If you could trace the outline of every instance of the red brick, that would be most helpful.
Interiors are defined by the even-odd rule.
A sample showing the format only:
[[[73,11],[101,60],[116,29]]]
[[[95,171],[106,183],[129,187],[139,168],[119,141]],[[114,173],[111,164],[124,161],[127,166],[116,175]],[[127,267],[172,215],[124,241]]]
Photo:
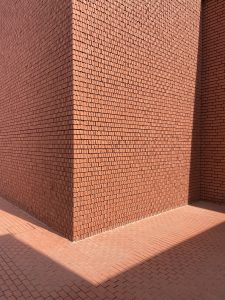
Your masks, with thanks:
[[[0,61],[0,102],[1,106],[0,129],[0,194],[37,217],[70,239],[80,239],[108,229],[200,199],[225,202],[224,173],[225,166],[224,85],[224,16],[225,5],[223,1],[204,1],[201,8],[201,0],[181,1],[125,1],[50,0],[44,1],[26,0],[13,2],[2,0],[0,4],[0,40],[1,44]],[[9,229],[11,233],[23,232],[25,227]]]
[[[203,1],[203,29],[202,43],[203,47],[202,70],[202,86],[201,109],[201,181],[201,198],[204,200],[225,203],[225,116],[225,91],[224,86],[225,82],[224,71],[225,47],[225,21],[224,17],[225,11],[225,2],[221,0],[216,1]]]
[[[20,1],[12,1],[2,0],[0,4],[0,42],[1,46],[0,55],[0,103],[1,107],[0,126],[0,194],[34,215],[66,236],[72,239],[72,220],[73,194],[71,181],[73,176],[72,121],[72,58],[71,27],[72,17],[70,1],[51,0],[43,1],[28,0]]]
[[[75,176],[74,185],[75,196],[74,205],[74,238],[78,239],[157,213],[197,200],[200,196],[200,157],[199,104],[200,92],[199,77],[201,54],[200,44],[201,10],[201,1],[122,1],[85,1],[73,0],[73,62],[74,76],[73,85],[75,105],[74,117],[75,121],[74,141],[75,161],[74,172]]]

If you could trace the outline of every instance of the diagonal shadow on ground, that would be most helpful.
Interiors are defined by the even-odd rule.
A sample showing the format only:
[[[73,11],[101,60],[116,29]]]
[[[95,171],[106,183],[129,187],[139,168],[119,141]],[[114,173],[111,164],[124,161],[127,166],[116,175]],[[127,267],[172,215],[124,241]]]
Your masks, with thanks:
[[[225,298],[225,286],[224,282],[225,270],[224,260],[225,244],[224,233],[225,235],[225,222],[224,222],[196,236],[176,245],[161,253],[141,262],[135,266],[97,285],[92,283],[73,272],[69,269],[48,256],[41,253],[18,239],[12,235],[4,235],[0,237],[0,299],[9,299],[13,296],[17,299],[63,299],[181,299],[221,299]],[[156,246],[153,243],[149,248]]]

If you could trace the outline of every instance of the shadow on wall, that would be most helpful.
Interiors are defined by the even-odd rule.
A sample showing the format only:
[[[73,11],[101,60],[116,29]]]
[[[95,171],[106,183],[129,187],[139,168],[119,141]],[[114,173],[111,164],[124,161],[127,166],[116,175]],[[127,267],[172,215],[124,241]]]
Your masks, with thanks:
[[[201,200],[200,186],[201,182],[201,172],[200,168],[201,150],[201,142],[200,121],[201,99],[201,80],[202,58],[202,6],[201,8],[200,15],[199,36],[198,40],[197,63],[196,73],[195,86],[195,97],[193,113],[193,127],[192,131],[191,152],[190,163],[189,184],[189,188],[188,203],[190,204],[197,201]]]
[[[225,205],[220,203],[215,203],[218,205],[213,206],[211,205],[212,201],[207,201],[203,200],[203,201],[196,202],[191,204],[191,206],[192,206],[205,209],[218,212],[221,213],[225,213]]]
[[[6,235],[0,236],[0,295],[7,299],[13,296],[17,298],[21,297],[24,299],[40,297],[42,299],[49,297],[52,299],[59,297],[66,299],[159,299],[224,299],[225,295],[225,288],[224,284],[225,268],[224,262],[225,242],[224,236],[225,230],[225,223],[216,226],[211,229],[181,243],[159,254],[104,282],[94,285],[86,279],[81,277],[64,266],[32,248],[12,235]],[[79,261],[72,262],[79,265]],[[86,266],[82,261],[84,270]]]
[[[25,211],[15,206],[10,202],[9,202],[3,198],[0,197],[0,218],[1,216],[1,211],[4,212],[5,216],[12,218],[10,216],[16,216],[18,221],[22,220],[26,221],[31,224],[35,226],[41,227],[50,232],[55,232],[55,230],[49,227],[45,224],[43,223],[39,220],[32,217]],[[57,232],[57,236],[61,234]]]
[[[201,171],[202,175],[201,182],[201,199],[205,201],[210,201],[225,204],[225,87],[225,16],[225,1],[221,0],[213,1],[205,0],[203,3],[204,12],[203,21],[204,32],[203,33],[203,55],[202,78],[201,125],[201,145],[202,149],[201,158]]]

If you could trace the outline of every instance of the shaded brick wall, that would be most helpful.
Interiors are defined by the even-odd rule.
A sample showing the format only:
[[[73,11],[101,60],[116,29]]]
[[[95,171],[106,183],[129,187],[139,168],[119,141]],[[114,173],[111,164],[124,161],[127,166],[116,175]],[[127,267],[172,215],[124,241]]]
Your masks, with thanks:
[[[75,176],[74,187],[75,192],[74,213],[74,238],[78,239],[156,213],[199,199],[200,172],[199,111],[200,100],[199,69],[201,55],[199,34],[200,30],[200,0],[182,1],[151,1],[139,0],[127,1],[101,0],[97,1],[73,0],[73,32],[74,106],[75,132],[74,139],[75,167],[74,172]]]
[[[44,1],[30,0],[16,1],[0,0],[0,108],[1,112],[0,123],[0,194],[34,215],[68,237],[72,238],[72,207],[73,203],[72,194],[73,162],[72,87],[72,71],[71,22],[72,18],[71,1],[51,0]]]
[[[201,199],[225,203],[225,116],[225,16],[225,2],[221,0],[214,1],[206,0],[203,3],[203,25],[202,48],[203,53],[202,68],[202,98],[201,121],[201,142]]]

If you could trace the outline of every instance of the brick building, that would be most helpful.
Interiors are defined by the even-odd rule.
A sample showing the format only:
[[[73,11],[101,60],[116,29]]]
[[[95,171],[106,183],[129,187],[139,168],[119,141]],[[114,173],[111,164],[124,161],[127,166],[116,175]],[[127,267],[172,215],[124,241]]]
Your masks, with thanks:
[[[195,0],[152,1],[142,0],[118,1],[70,0],[28,0],[18,1],[0,0],[0,72],[0,195],[11,201],[49,225],[69,239],[76,240],[167,210],[199,200],[225,202],[225,96],[224,83],[225,1]]]

